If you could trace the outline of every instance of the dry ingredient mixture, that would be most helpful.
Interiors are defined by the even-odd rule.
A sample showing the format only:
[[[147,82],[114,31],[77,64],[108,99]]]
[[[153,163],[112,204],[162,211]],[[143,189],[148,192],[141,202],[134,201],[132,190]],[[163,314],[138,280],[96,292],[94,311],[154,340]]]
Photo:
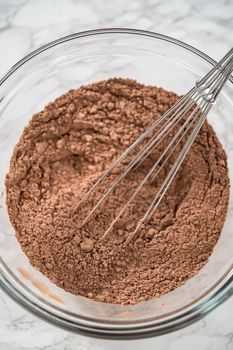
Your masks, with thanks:
[[[100,242],[101,236],[131,192],[140,182],[160,154],[162,143],[142,165],[129,174],[104,205],[83,228],[79,224],[102,193],[122,170],[123,164],[103,184],[98,193],[93,194],[86,207],[74,214],[73,210],[78,201],[108,165],[128,147],[160,114],[164,112],[178,99],[177,95],[160,88],[142,85],[133,80],[114,78],[72,90],[47,105],[43,111],[34,115],[15,148],[6,180],[7,202],[10,218],[21,246],[33,266],[42,272],[52,281],[69,292],[108,303],[130,304],[160,296],[177,288],[194,275],[206,264],[219,237],[225,218],[228,203],[229,185],[227,170],[226,155],[211,126],[205,123],[182,166],[159,207],[149,222],[143,226],[139,234],[128,245],[124,244],[134,226],[154,197],[155,192],[166,173],[166,168],[161,173],[159,179],[147,184],[136,202],[130,206],[126,213],[106,238]]]

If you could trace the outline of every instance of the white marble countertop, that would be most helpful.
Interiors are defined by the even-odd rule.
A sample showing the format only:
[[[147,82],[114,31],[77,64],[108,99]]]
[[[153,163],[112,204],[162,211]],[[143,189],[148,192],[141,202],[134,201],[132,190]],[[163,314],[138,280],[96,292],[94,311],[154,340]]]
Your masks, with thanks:
[[[112,1],[102,0],[0,0],[0,77],[4,74],[8,68],[30,51],[58,37],[83,30],[105,27],[127,27],[145,29],[169,35],[182,40],[198,48],[216,59],[220,58],[233,44],[233,0],[176,0],[172,1],[154,0],[116,0]],[[138,350],[143,347],[147,349],[170,350],[194,349],[209,350],[228,350],[233,349],[233,298],[224,303],[204,319],[187,328],[168,335],[150,339],[126,342],[108,341],[92,339],[69,333],[54,327],[36,318],[16,304],[0,290],[0,350],[78,350],[128,349]]]

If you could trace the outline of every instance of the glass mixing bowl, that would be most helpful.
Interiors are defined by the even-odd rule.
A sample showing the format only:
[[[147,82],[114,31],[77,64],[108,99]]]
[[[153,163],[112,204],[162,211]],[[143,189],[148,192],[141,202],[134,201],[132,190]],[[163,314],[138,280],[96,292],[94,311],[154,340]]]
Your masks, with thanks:
[[[133,78],[145,84],[157,85],[180,94],[185,93],[201,77],[210,69],[215,62],[203,53],[181,42],[166,36],[138,30],[120,29],[105,29],[74,34],[57,40],[36,50],[17,63],[0,81],[0,194],[0,285],[7,294],[21,305],[38,316],[56,325],[75,332],[97,337],[129,339],[163,334],[185,326],[201,318],[233,293],[233,190],[231,185],[230,202],[226,220],[221,236],[207,265],[183,286],[160,298],[126,307],[93,301],[83,297],[75,296],[59,288],[31,266],[16,240],[14,231],[9,221],[5,200],[5,192],[4,181],[13,149],[25,127],[34,113],[40,111],[47,103],[68,90],[85,84],[115,76]],[[208,118],[223,145],[228,157],[230,182],[233,183],[233,82],[231,78],[227,83]]]

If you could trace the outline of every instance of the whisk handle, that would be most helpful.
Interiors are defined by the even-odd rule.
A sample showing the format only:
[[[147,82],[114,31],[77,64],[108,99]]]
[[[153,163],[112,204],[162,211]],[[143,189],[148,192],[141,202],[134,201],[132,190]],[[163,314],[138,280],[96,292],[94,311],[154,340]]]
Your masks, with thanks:
[[[199,93],[206,102],[213,104],[215,101],[222,88],[230,76],[233,70],[233,47],[210,71],[210,72],[195,84]]]

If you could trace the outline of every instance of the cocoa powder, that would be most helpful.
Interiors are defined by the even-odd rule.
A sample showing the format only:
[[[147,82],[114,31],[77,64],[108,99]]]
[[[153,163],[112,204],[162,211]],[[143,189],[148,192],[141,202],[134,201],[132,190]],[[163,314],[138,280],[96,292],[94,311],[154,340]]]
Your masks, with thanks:
[[[121,173],[124,164],[120,165],[102,184],[97,192],[92,195],[86,206],[74,214],[73,209],[86,191],[109,165],[161,114],[167,110],[178,99],[177,95],[157,87],[145,86],[129,79],[118,79],[114,78],[72,90],[47,105],[43,111],[34,115],[15,148],[10,165],[10,170],[6,178],[7,202],[10,219],[16,231],[16,236],[31,264],[59,286],[72,293],[108,303],[130,304],[160,296],[175,289],[197,273],[207,262],[219,237],[226,215],[229,193],[229,183],[225,153],[212,128],[207,122],[203,126],[182,166],[157,210],[136,236],[129,244],[125,244],[139,218],[144,214],[166,174],[169,166],[180,149],[181,145],[176,149],[166,167],[162,169],[158,178],[146,184],[138,196],[105,239],[100,240],[105,230],[142,179],[154,163],[171,135],[159,145],[142,165],[135,169],[127,176],[86,225],[82,227],[81,221],[116,177]],[[132,159],[133,153],[128,160]]]

